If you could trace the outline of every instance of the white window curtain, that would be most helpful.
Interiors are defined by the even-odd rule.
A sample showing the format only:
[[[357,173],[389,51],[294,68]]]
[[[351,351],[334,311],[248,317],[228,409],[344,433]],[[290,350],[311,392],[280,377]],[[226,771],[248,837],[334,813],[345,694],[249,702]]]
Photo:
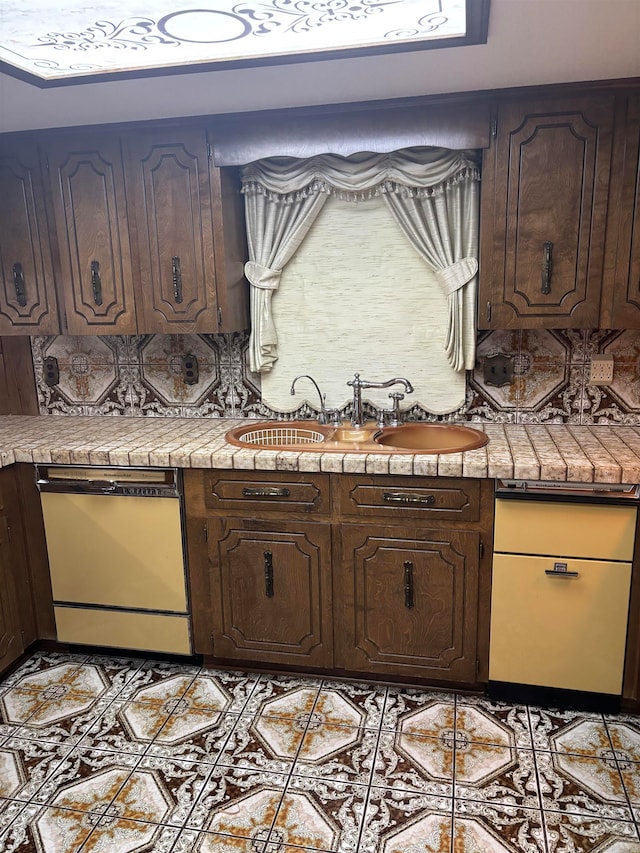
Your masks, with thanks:
[[[448,361],[455,370],[472,369],[474,361],[474,346],[462,332],[463,325],[474,312],[477,278],[478,208],[478,183],[480,176],[475,152],[432,148],[401,150],[383,155],[364,153],[345,158],[334,155],[323,155],[306,160],[275,158],[250,164],[243,169],[243,191],[245,195],[249,258],[245,271],[251,286],[251,306],[250,369],[255,372],[270,371],[277,358],[277,335],[271,312],[271,297],[279,282],[282,269],[299,247],[329,194],[353,202],[381,195],[413,246],[434,271],[448,298],[449,318],[446,347]]]

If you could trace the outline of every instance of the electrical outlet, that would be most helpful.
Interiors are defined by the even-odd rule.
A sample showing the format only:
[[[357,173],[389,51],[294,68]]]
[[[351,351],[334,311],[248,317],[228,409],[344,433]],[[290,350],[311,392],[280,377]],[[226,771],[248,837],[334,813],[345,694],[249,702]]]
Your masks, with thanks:
[[[614,370],[614,361],[612,356],[606,355],[596,355],[591,358],[590,365],[589,384],[594,385],[608,385],[612,383]]]

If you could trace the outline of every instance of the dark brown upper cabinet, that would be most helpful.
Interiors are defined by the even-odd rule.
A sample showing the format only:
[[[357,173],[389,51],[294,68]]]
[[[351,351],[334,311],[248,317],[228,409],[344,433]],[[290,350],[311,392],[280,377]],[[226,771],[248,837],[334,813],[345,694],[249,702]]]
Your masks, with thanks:
[[[137,331],[133,270],[121,143],[119,134],[87,132],[70,134],[50,139],[46,142],[46,162],[50,177],[61,272],[60,289],[66,318],[65,325],[68,334],[131,334]]]
[[[205,126],[160,123],[114,130],[53,131],[45,137],[45,164],[49,174],[60,274],[59,292],[65,315],[63,328],[68,334],[207,333],[235,331],[248,328],[248,288],[244,275],[246,244],[243,203],[237,170],[218,170],[211,161]]]
[[[244,263],[247,257],[243,202],[237,170],[220,170],[213,165],[206,129],[181,125],[129,132],[125,138],[129,200],[134,220],[139,276],[139,331],[173,333],[209,333],[241,330],[248,327],[248,288],[244,275]]]
[[[628,329],[640,329],[640,96],[637,92],[622,99],[619,106],[614,149],[614,167],[612,171],[610,220],[607,241],[607,271],[612,274],[605,279],[608,286],[603,295],[606,301],[601,324],[603,328]]]
[[[54,271],[38,148],[34,138],[20,136],[0,138],[0,335],[58,334],[60,330],[55,288]]]
[[[496,136],[492,148],[485,152],[482,183],[480,273],[478,323],[480,328],[596,328],[599,324],[604,265],[604,247],[608,202],[614,110],[614,97],[608,95],[531,101],[521,99],[500,103],[497,112]]]

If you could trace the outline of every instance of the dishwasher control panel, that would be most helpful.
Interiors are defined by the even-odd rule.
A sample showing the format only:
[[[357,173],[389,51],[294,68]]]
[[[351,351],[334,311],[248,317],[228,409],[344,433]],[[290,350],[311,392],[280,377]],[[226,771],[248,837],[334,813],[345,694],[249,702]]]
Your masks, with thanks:
[[[63,492],[85,494],[115,495],[137,497],[177,497],[179,493],[179,471],[174,468],[145,468],[82,466],[68,465],[36,465],[36,485],[41,492]]]

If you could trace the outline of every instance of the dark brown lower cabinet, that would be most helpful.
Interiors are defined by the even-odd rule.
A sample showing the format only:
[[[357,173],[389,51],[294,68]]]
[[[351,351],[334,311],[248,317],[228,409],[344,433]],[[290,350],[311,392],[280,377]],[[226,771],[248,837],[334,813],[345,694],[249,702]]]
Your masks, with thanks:
[[[332,667],[333,661],[330,527],[322,524],[299,522],[288,524],[214,518],[208,520],[208,533],[212,596],[212,652],[216,657],[311,667]]]
[[[195,651],[225,665],[234,662],[357,676],[370,675],[393,681],[453,683],[471,688],[487,679],[488,663],[491,533],[493,521],[493,483],[487,480],[259,471],[194,472],[185,471],[189,563]]]
[[[25,509],[18,486],[16,469],[21,466],[12,466],[0,470],[0,673],[7,669],[37,637],[37,630],[31,592],[30,574],[24,539]]]
[[[24,648],[21,630],[19,609],[14,580],[14,569],[12,564],[8,523],[4,516],[0,514],[0,671],[6,670],[22,653]]]
[[[479,533],[466,531],[407,529],[361,524],[341,527],[339,570],[335,572],[335,612],[340,631],[336,631],[336,663],[341,668],[360,672],[383,673],[406,677],[471,682],[476,681],[479,560]]]

